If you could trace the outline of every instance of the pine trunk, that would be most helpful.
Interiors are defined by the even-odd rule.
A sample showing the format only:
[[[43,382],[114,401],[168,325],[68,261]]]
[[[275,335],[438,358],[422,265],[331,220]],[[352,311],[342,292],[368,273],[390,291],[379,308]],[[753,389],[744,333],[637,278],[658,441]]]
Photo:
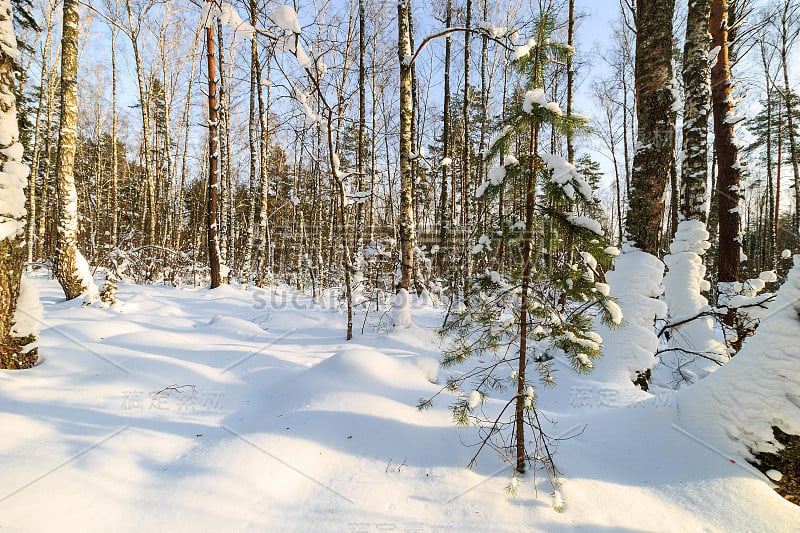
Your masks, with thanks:
[[[630,204],[626,222],[628,237],[636,247],[645,252],[658,256],[661,248],[662,222],[664,214],[666,192],[671,170],[674,164],[675,124],[676,114],[674,110],[672,59],[672,28],[674,8],[674,0],[639,0],[637,9],[636,78],[635,82],[637,98],[638,134],[631,179]]]
[[[214,289],[222,284],[220,252],[217,231],[218,170],[219,156],[218,140],[219,135],[218,124],[219,126],[217,94],[214,31],[212,25],[208,24],[206,28],[206,36],[208,79],[208,137],[208,185],[206,215],[207,239],[208,255],[211,278],[210,288]]]
[[[573,57],[571,54],[567,61],[567,115],[572,115],[573,111],[574,85],[574,72]],[[568,46],[574,47],[574,37],[575,17],[574,13],[575,7],[575,0],[569,0],[568,9]],[[575,149],[572,131],[568,130],[566,135],[568,160],[571,164],[574,164],[575,154]]]
[[[717,158],[717,179],[719,232],[718,281],[722,283],[739,281],[740,245],[739,239],[740,219],[738,209],[740,172],[738,162],[738,149],[734,133],[734,124],[726,119],[733,116],[733,101],[731,93],[732,80],[729,59],[727,18],[728,0],[713,0],[710,21],[710,30],[712,38],[712,48],[720,47],[716,64],[711,70],[711,77],[715,139],[714,141]]]

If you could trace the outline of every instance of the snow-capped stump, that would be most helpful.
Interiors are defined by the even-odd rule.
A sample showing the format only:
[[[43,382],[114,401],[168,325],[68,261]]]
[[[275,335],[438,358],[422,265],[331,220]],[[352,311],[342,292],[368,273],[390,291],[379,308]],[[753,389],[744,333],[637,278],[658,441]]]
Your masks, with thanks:
[[[764,473],[775,470],[781,474],[780,479],[773,479],[777,486],[776,490],[791,502],[800,503],[800,360],[796,343],[800,335],[800,256],[794,256],[794,266],[755,335],[731,361],[699,383],[678,392],[679,417],[685,428],[693,434],[721,449],[740,454]]]
[[[400,289],[395,298],[391,311],[392,322],[394,327],[402,329],[409,328],[412,324],[410,304],[410,295],[406,289]]]
[[[677,386],[704,377],[715,370],[727,359],[726,346],[715,338],[713,320],[708,316],[703,316],[703,311],[708,308],[708,302],[702,292],[710,289],[710,283],[705,279],[706,269],[702,257],[710,247],[708,232],[704,223],[698,220],[686,220],[679,224],[670,248],[671,253],[664,258],[668,271],[664,278],[665,300],[669,309],[669,323],[674,325],[668,329],[669,336],[668,347],[660,353],[661,363],[671,372],[670,385]]]
[[[594,378],[629,386],[633,383],[647,391],[651,368],[655,362],[654,355],[660,342],[653,330],[654,319],[665,317],[667,309],[664,302],[657,299],[663,291],[662,283],[664,264],[653,255],[634,249],[629,249],[615,260],[615,270],[605,273],[611,296],[619,303],[626,322],[619,328],[610,328],[603,323],[598,323],[596,329],[604,341],[604,351],[606,356],[595,364]],[[616,325],[622,322],[619,308],[611,305]],[[602,287],[602,291],[609,291],[607,287]]]

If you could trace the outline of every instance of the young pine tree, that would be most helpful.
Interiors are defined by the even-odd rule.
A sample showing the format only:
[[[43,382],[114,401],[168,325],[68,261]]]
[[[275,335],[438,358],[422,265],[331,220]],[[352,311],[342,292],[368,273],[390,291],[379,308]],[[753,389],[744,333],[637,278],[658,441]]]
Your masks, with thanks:
[[[577,216],[579,206],[593,205],[591,186],[578,174],[574,166],[558,155],[538,152],[539,132],[554,128],[559,134],[587,128],[584,118],[563,114],[556,102],[547,102],[543,89],[545,68],[554,60],[563,61],[572,53],[572,48],[549,40],[554,27],[553,20],[546,12],[537,23],[535,36],[514,53],[514,64],[526,81],[526,94],[510,106],[508,114],[498,126],[499,133],[487,152],[490,160],[502,159],[502,165],[489,172],[487,181],[478,188],[477,196],[486,203],[497,202],[503,190],[507,199],[514,184],[524,184],[524,211],[522,220],[510,220],[480,238],[472,253],[491,254],[502,243],[506,251],[506,262],[472,277],[465,302],[452,312],[439,333],[450,341],[441,364],[447,368],[479,355],[485,363],[448,381],[445,389],[462,394],[452,407],[455,422],[461,425],[476,424],[481,426],[482,442],[470,466],[484,446],[494,448],[522,474],[531,460],[541,460],[552,477],[555,473],[547,437],[542,430],[535,405],[534,380],[528,373],[528,364],[534,364],[541,385],[553,385],[552,359],[561,357],[580,373],[589,372],[600,353],[602,339],[592,331],[593,309],[599,309],[610,323],[622,320],[617,305],[608,298],[607,285],[598,282],[599,264],[610,259],[599,223],[586,216]],[[499,409],[487,414],[482,405],[489,392],[510,389],[514,392]],[[432,398],[420,400],[420,408],[430,405]],[[563,238],[546,239],[547,230]]]

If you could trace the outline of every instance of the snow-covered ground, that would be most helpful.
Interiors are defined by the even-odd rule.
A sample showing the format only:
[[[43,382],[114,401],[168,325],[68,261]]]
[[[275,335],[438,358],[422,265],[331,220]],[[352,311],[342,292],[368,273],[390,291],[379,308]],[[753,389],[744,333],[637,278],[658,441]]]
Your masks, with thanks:
[[[44,306],[40,364],[32,370],[0,372],[0,530],[5,531],[574,531],[794,531],[800,522],[800,509],[776,495],[759,472],[697,439],[677,422],[671,396],[662,395],[632,405],[631,393],[560,368],[557,387],[539,393],[539,406],[553,422],[547,429],[553,436],[574,437],[560,441],[555,459],[562,475],[563,512],[553,510],[550,484],[541,472],[522,478],[516,498],[505,493],[512,469],[487,451],[472,472],[465,467],[475,451],[476,430],[454,427],[446,398],[439,397],[432,410],[417,411],[417,400],[438,390],[445,374],[437,369],[439,342],[434,332],[445,310],[429,306],[413,310],[413,327],[388,333],[387,318],[371,317],[361,335],[362,314],[357,315],[355,340],[344,342],[344,316],[334,305],[314,305],[310,298],[284,288],[250,293],[226,286],[214,291],[121,285],[119,307],[107,309],[64,301],[56,282],[37,278]]]

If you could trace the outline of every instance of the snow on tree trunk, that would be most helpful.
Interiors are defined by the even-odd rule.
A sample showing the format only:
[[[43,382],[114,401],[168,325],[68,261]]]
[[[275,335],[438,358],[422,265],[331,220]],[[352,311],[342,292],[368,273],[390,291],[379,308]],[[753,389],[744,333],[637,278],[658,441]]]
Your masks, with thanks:
[[[680,214],[683,221],[678,224],[670,249],[671,253],[664,260],[669,270],[664,279],[666,301],[669,309],[669,323],[676,323],[698,315],[709,304],[701,293],[711,287],[704,278],[706,271],[702,257],[710,246],[706,224],[708,161],[708,129],[711,91],[708,64],[710,37],[708,31],[711,0],[697,0],[689,5],[684,53],[683,79],[686,90],[683,130],[683,151]],[[669,329],[668,349],[662,352],[660,360],[673,374],[666,379],[671,384],[692,383],[717,368],[717,363],[725,360],[725,346],[714,338],[713,319],[702,317]]]
[[[780,478],[777,482],[779,489],[787,498],[797,502],[800,497],[800,413],[800,360],[796,345],[800,337],[800,256],[795,256],[792,270],[754,336],[731,361],[698,384],[681,391],[677,396],[680,425],[694,435],[721,449],[739,454],[758,465],[762,471],[777,470],[781,475],[771,471],[773,480]]]
[[[411,87],[411,67],[410,63],[411,53],[409,19],[409,4],[407,0],[398,2],[398,49],[400,64],[400,205],[399,224],[401,263],[401,274],[397,289],[408,290],[413,273],[415,234],[415,224],[413,206],[413,180],[411,154],[412,146],[411,142],[413,110]]]
[[[624,318],[621,327],[610,329],[598,320],[596,330],[603,340],[603,358],[596,362],[593,379],[616,383],[634,383],[647,391],[651,370],[655,362],[654,355],[660,343],[654,329],[655,319],[666,317],[667,307],[663,301],[657,299],[663,292],[662,282],[665,265],[655,256],[636,249],[627,249],[615,261],[615,270],[606,273],[610,296],[618,302],[621,312],[613,321],[618,323]]]
[[[444,271],[445,264],[448,259],[449,244],[450,216],[451,212],[448,202],[448,179],[452,164],[450,141],[450,109],[451,105],[450,76],[451,50],[451,37],[448,33],[445,39],[444,77],[443,123],[443,147],[441,167],[441,178],[439,204],[439,251],[437,258],[440,273]],[[446,0],[445,27],[450,28],[452,20],[452,0]]]
[[[78,112],[77,91],[77,60],[79,15],[77,0],[65,0],[63,6],[62,54],[61,75],[61,115],[58,146],[57,166],[58,184],[58,222],[56,254],[54,268],[56,277],[64,291],[67,300],[75,298],[84,293],[94,295],[98,293],[87,262],[77,248],[78,232],[78,200],[74,176],[74,168]]]
[[[706,221],[706,186],[708,175],[708,130],[711,96],[710,78],[708,65],[710,41],[709,22],[711,0],[697,0],[690,3],[687,18],[686,40],[684,47],[683,80],[686,93],[684,107],[683,136],[683,151],[681,183],[681,214],[683,220],[690,220]]]
[[[729,59],[728,27],[727,22],[728,0],[713,0],[710,22],[713,49],[719,48],[715,65],[711,68],[715,150],[717,157],[718,176],[717,181],[719,221],[718,279],[721,284],[738,282],[741,248],[740,236],[739,191],[740,171],[738,161],[738,144],[734,132],[734,101],[731,91],[732,80]],[[727,290],[723,284],[721,292]]]
[[[657,255],[660,249],[666,192],[672,166],[675,143],[675,119],[672,59],[672,25],[675,0],[640,0],[637,4],[636,77],[635,81],[637,98],[638,126],[637,146],[631,180],[630,207],[627,215],[626,230],[630,239],[640,250]]]
[[[22,277],[26,213],[25,204],[25,189],[29,172],[28,167],[22,164],[23,147],[19,142],[16,101],[14,90],[14,60],[18,54],[14,32],[12,8],[9,0],[0,0],[0,160],[2,167],[0,174],[0,369],[20,369],[33,367],[38,358],[37,340],[41,309],[36,288],[27,280]]]
[[[696,316],[708,307],[708,303],[702,292],[710,289],[710,284],[705,278],[706,270],[702,257],[710,246],[706,225],[701,220],[688,220],[680,223],[673,242],[670,246],[671,253],[663,259],[669,269],[664,278],[665,298],[669,311],[669,323],[678,323]],[[727,358],[725,345],[715,338],[712,319],[708,317],[701,317],[669,329],[669,340],[667,350],[660,355],[661,362],[672,371],[671,384],[692,383],[717,369]]]
[[[255,222],[255,210],[257,198],[258,170],[259,157],[258,120],[257,115],[258,111],[256,94],[259,89],[260,82],[256,66],[259,60],[257,40],[251,39],[250,70],[249,117],[248,123],[250,168],[249,181],[249,192],[247,200],[247,234],[241,277],[242,288],[246,290],[250,284],[252,256],[255,236],[254,226]],[[251,0],[249,5],[252,25],[256,27],[257,7],[255,0]]]
[[[208,155],[209,161],[208,188],[206,212],[207,244],[211,278],[210,288],[214,289],[222,284],[221,262],[217,224],[217,204],[219,185],[219,175],[218,171],[219,157],[219,127],[216,79],[216,68],[214,51],[215,45],[213,30],[213,25],[209,22],[206,27],[206,38],[208,73],[208,85],[209,131],[208,135],[209,149]]]

